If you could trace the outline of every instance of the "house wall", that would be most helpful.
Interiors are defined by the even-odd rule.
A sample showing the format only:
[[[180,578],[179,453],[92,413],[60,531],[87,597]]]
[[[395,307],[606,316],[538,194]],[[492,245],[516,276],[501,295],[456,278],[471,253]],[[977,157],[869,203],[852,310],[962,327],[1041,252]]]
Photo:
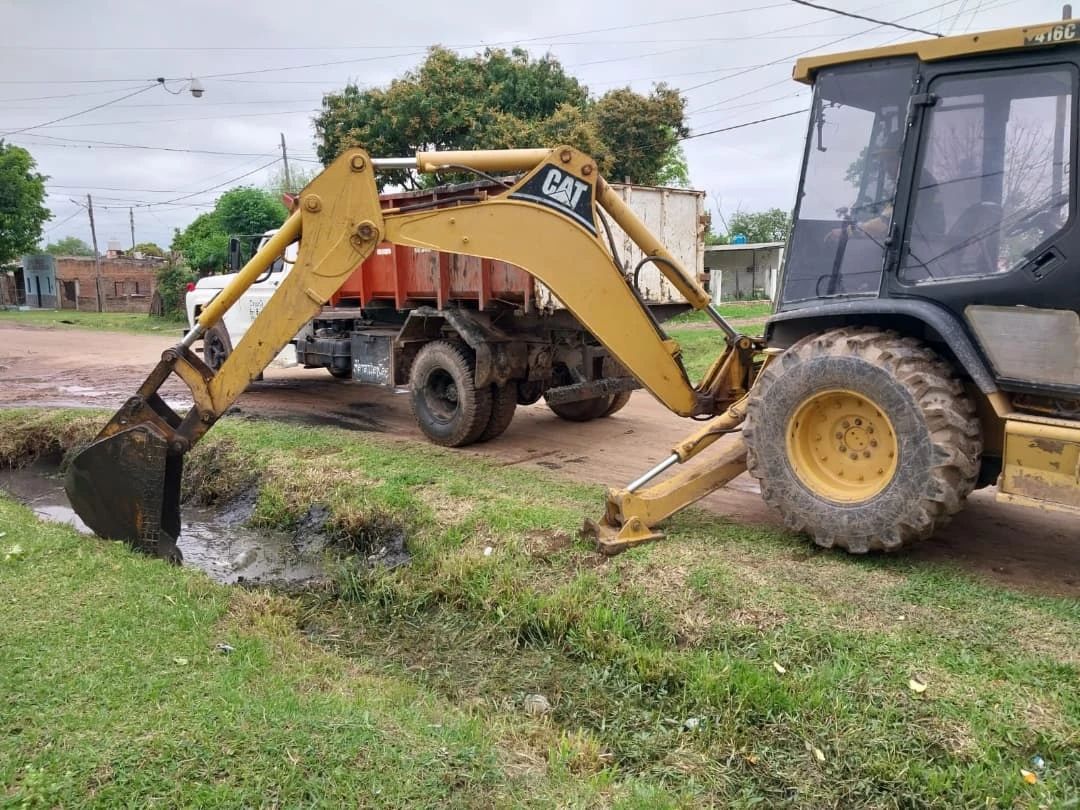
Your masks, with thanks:
[[[770,243],[765,245],[725,246],[723,250],[706,249],[706,267],[709,271],[710,292],[714,301],[749,299],[774,298],[779,271],[783,261],[784,245]]]
[[[23,257],[23,276],[25,305],[32,308],[53,309],[57,308],[57,286],[55,268],[55,261],[52,256],[40,255]]]
[[[156,287],[156,272],[161,265],[159,261],[125,258],[102,258],[100,262],[103,309],[110,312],[128,312],[147,313]],[[95,311],[97,306],[95,287],[95,265],[93,257],[57,257],[56,262],[56,274],[59,284],[60,308]]]

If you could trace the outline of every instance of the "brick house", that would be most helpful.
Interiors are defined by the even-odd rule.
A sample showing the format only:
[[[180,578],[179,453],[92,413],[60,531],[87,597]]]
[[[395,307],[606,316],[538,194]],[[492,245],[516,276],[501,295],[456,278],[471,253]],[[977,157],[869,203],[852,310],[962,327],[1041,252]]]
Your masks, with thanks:
[[[160,259],[107,256],[100,259],[102,304],[105,312],[123,312],[148,313],[156,287],[156,273],[163,263]],[[36,256],[23,259],[52,259],[55,269],[55,276],[58,295],[52,306],[96,312],[97,302],[95,291],[95,262],[93,257],[40,257]]]

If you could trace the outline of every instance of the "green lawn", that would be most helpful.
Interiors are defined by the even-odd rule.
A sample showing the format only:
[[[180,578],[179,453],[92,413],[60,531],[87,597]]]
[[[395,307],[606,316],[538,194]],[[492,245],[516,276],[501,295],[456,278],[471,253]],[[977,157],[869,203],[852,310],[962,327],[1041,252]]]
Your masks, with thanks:
[[[39,524],[22,508],[0,500],[0,706],[0,803],[15,806],[442,806],[701,807],[1075,807],[1080,786],[1080,604],[1017,593],[900,556],[856,559],[816,550],[797,538],[690,510],[671,523],[667,540],[606,561],[574,535],[582,517],[599,513],[601,488],[368,433],[230,418],[217,425],[186,464],[186,486],[203,500],[225,498],[258,481],[257,524],[294,525],[316,501],[330,508],[332,531],[361,547],[404,529],[412,562],[387,572],[341,562],[333,589],[285,597],[212,585],[200,575],[139,557],[116,544],[78,538],[67,529]],[[90,436],[103,416],[0,411],[0,465],[56,443],[67,447]],[[1020,773],[1037,754],[1047,762],[1038,784],[1027,785]],[[538,716],[523,710],[531,693],[545,695],[552,711]],[[236,648],[230,656],[214,651],[220,641]]]
[[[40,327],[90,329],[96,330],[138,333],[154,333],[180,335],[186,324],[183,320],[131,313],[103,313],[68,310],[0,310],[0,325],[9,324],[16,324]]]
[[[723,334],[719,329],[699,328],[685,328],[667,328],[667,334],[678,342],[682,348],[684,365],[692,381],[698,382],[711,364],[725,350],[725,342]],[[742,323],[738,328],[744,335],[759,336],[764,332],[764,320]]]
[[[723,317],[731,319],[750,319],[765,318],[772,313],[772,302],[767,300],[752,300],[750,301],[724,302],[716,305],[717,309]],[[697,310],[691,310],[667,321],[666,323],[672,325],[698,323],[709,323],[710,319],[705,312]]]

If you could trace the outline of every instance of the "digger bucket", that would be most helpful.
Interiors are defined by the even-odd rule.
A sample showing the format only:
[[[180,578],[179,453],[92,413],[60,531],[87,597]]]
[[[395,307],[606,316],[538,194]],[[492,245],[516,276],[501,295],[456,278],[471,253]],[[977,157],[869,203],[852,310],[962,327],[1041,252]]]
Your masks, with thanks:
[[[73,509],[92,531],[104,538],[126,541],[138,550],[176,562],[182,560],[176,542],[180,532],[180,488],[183,454],[188,442],[176,440],[175,431],[183,422],[154,391],[146,395],[140,394],[128,400],[90,445],[75,457],[67,473],[65,488]],[[152,385],[167,364],[164,360],[145,385]]]
[[[97,440],[76,457],[68,471],[65,487],[73,508],[91,530],[101,537],[126,541],[139,550],[178,562],[181,556],[175,544],[180,531],[180,484],[182,457],[169,455],[167,442],[149,426],[140,425]]]

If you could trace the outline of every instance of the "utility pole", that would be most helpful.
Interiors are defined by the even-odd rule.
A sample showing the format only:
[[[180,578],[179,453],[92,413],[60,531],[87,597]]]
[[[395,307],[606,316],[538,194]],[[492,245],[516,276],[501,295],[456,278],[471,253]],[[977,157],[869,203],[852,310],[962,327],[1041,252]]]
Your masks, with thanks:
[[[285,191],[287,192],[291,192],[292,186],[289,169],[285,137],[283,133],[280,133],[281,142],[280,142],[284,169]]]
[[[133,213],[133,208],[129,206],[129,216],[131,235],[132,251],[134,254],[135,244],[136,246],[135,237],[135,229]]]
[[[94,255],[95,269],[95,284],[97,311],[103,313],[103,305],[101,285],[101,266],[95,226],[91,195],[87,193],[87,203]]]

